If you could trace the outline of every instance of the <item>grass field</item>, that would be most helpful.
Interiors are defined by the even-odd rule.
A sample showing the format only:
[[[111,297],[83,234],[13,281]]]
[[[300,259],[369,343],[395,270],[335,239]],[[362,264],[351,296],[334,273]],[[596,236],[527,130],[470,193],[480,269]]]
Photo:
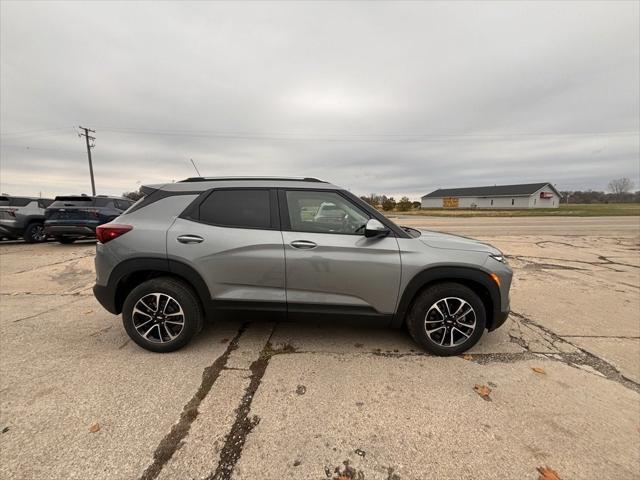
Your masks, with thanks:
[[[622,203],[620,204],[564,204],[556,209],[418,209],[405,212],[393,211],[382,212],[386,215],[414,215],[448,217],[512,217],[535,216],[577,216],[581,217],[596,216],[640,216],[640,203]]]

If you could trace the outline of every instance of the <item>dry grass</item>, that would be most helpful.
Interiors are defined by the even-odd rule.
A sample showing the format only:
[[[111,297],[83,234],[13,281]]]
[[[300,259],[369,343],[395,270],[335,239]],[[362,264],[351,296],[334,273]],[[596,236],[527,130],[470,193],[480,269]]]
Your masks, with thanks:
[[[575,216],[579,217],[598,216],[640,216],[640,203],[623,203],[619,204],[576,204],[562,205],[556,209],[437,209],[418,209],[402,212],[396,210],[392,211],[382,212],[386,215],[412,215],[446,217],[518,217],[541,216]]]

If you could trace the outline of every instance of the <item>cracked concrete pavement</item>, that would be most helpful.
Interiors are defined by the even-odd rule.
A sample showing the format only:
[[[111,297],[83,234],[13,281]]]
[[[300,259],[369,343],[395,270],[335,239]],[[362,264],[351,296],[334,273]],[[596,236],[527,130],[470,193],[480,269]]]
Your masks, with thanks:
[[[396,480],[411,479],[539,478],[535,468],[549,465],[564,479],[637,478],[640,474],[640,237],[632,232],[598,233],[594,236],[513,234],[488,236],[486,224],[463,232],[489,241],[506,252],[515,272],[511,316],[502,328],[486,335],[465,357],[439,358],[423,354],[404,331],[333,325],[256,322],[220,322],[206,328],[186,349],[163,356],[144,351],[128,340],[119,318],[103,311],[92,296],[94,244],[0,245],[0,439],[0,477],[5,478],[276,479],[285,478],[324,479],[343,478]],[[487,402],[472,390],[476,384],[491,388]],[[101,427],[95,434],[88,429],[96,423]],[[459,218],[449,226],[455,233]]]

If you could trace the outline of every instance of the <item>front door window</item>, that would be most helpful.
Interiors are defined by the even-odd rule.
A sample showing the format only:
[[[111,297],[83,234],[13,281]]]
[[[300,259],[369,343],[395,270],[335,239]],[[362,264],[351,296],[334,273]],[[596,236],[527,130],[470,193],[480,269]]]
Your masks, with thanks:
[[[291,230],[299,232],[349,234],[363,235],[365,226],[369,216],[346,198],[334,192],[310,191],[297,191],[286,191],[289,218]]]

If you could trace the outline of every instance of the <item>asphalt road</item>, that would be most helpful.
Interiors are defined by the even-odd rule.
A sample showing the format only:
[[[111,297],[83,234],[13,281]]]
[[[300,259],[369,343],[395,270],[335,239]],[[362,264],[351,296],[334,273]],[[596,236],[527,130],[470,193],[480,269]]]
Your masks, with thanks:
[[[185,350],[163,355],[143,351],[127,338],[119,318],[103,311],[92,296],[94,244],[0,245],[0,478],[23,479],[284,479],[524,479],[538,479],[538,468],[550,467],[563,479],[638,479],[640,469],[640,238],[608,232],[590,236],[551,236],[532,233],[485,236],[481,228],[466,232],[492,242],[507,254],[516,274],[511,297],[513,313],[502,328],[486,335],[466,357],[440,358],[424,355],[403,330],[360,328],[345,325],[254,322],[216,323],[207,327]],[[476,384],[492,390],[485,399],[473,391]]]
[[[634,236],[640,235],[640,217],[634,216],[604,217],[461,217],[434,217],[411,215],[390,215],[389,217],[396,223],[417,228],[455,233],[463,235],[486,236],[525,235],[551,235],[574,236],[579,235]]]

